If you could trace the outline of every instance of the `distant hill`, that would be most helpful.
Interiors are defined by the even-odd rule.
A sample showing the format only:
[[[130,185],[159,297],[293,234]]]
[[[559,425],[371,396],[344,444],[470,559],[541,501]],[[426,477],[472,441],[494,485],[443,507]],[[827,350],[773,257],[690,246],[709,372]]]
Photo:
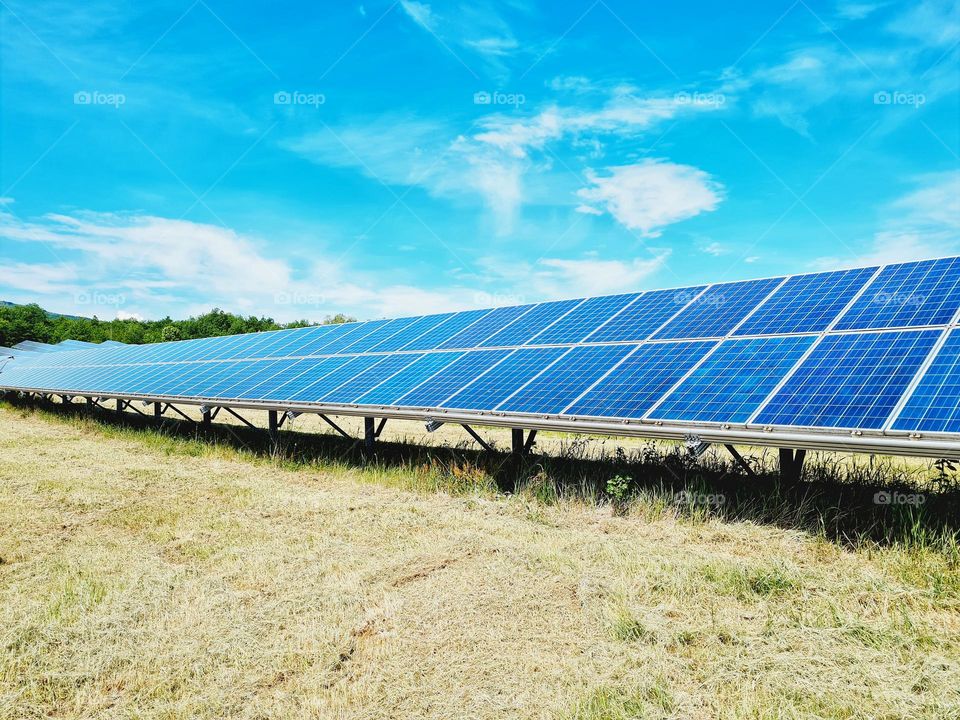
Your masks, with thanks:
[[[48,316],[52,318],[64,318],[77,320],[90,319],[83,316],[79,316],[56,313],[45,310]],[[0,300],[0,307],[22,307],[22,305],[8,301]]]

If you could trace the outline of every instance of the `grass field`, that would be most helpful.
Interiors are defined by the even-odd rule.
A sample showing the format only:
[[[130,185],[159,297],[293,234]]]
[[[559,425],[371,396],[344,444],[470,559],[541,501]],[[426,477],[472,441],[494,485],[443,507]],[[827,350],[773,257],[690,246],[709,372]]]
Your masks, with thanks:
[[[765,475],[750,485],[712,459],[703,471],[658,456],[641,444],[617,454],[608,440],[599,453],[560,437],[542,439],[558,456],[536,458],[523,472],[526,481],[504,494],[501,471],[466,451],[385,446],[383,459],[363,464],[347,443],[325,436],[314,446],[291,436],[287,453],[274,456],[230,431],[206,440],[46,411],[0,405],[0,718],[561,718],[585,720],[640,718],[854,718],[960,718],[960,554],[957,549],[956,491],[937,486],[928,465],[874,462],[857,466],[828,457],[813,460],[814,481],[792,489],[779,488]],[[885,472],[894,484],[928,494],[921,510],[871,506],[868,498]],[[632,477],[630,491],[614,513],[602,490],[615,472]],[[725,496],[723,505],[676,503],[675,491]],[[844,470],[858,482],[836,487],[834,475]]]

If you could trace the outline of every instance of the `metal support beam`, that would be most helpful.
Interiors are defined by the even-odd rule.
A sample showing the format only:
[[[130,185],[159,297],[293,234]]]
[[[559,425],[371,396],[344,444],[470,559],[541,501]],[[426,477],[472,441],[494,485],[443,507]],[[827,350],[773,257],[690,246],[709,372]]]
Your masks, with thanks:
[[[495,452],[495,449],[474,431],[469,425],[465,424],[461,424],[462,426],[473,439],[482,447],[489,452]]]
[[[212,420],[211,409],[204,405],[201,409],[201,423],[204,429],[210,429],[212,425]]]
[[[799,449],[795,451],[787,448],[781,448],[779,451],[779,466],[781,479],[789,483],[798,483],[801,478],[803,465],[806,453],[806,449]]]
[[[538,430],[529,430],[527,438],[523,446],[523,450],[524,454],[529,454],[535,443]]]
[[[167,403],[166,407],[164,411],[171,410],[175,412],[179,415],[184,419],[191,422],[195,422],[194,420],[184,413],[178,408],[171,403]]]
[[[223,407],[222,410],[233,416],[242,422],[249,427],[253,429],[257,429],[255,425],[250,422],[228,407]]]
[[[364,417],[364,447],[367,452],[373,452],[375,444],[376,438],[375,418],[371,417]]]
[[[747,475],[755,479],[757,476],[753,469],[732,444],[725,444],[725,447],[734,459],[737,465],[738,465],[745,471]]]
[[[278,413],[275,409],[268,411],[268,431],[271,441],[275,444],[278,440],[278,434],[279,428]]]
[[[354,439],[350,434],[343,430],[340,426],[325,415],[321,414],[319,416],[338,433],[344,437],[348,439],[352,440]]]
[[[115,411],[118,416],[122,416],[126,402],[118,397],[116,403],[116,407]]]
[[[387,418],[382,418],[376,429],[375,437],[379,438],[387,422]]]
[[[163,403],[159,402],[153,402],[153,412],[154,418],[158,421],[162,419],[163,415]]]
[[[511,441],[512,453],[515,455],[522,455],[524,448],[524,431],[520,428],[511,428]]]

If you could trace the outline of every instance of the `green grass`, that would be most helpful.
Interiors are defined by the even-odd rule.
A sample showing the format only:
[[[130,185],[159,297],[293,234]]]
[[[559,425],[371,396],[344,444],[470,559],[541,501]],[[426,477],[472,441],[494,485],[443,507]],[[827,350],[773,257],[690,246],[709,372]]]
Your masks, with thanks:
[[[868,476],[854,462],[851,479],[817,475],[821,466],[838,473],[842,463],[816,457],[801,488],[779,486],[771,467],[756,481],[737,476],[718,454],[695,464],[670,445],[545,446],[525,465],[459,447],[384,442],[372,459],[341,438],[287,432],[281,453],[272,453],[260,433],[221,427],[206,437],[175,421],[158,431],[138,420],[0,405],[0,718],[422,717],[824,719],[949,719],[960,716],[960,587],[954,490],[942,483],[930,490],[929,467],[875,460]],[[891,513],[870,500],[885,482],[929,491],[922,513]],[[630,477],[623,518],[614,514],[604,488],[615,475]],[[723,504],[678,503],[678,493],[725,496]]]

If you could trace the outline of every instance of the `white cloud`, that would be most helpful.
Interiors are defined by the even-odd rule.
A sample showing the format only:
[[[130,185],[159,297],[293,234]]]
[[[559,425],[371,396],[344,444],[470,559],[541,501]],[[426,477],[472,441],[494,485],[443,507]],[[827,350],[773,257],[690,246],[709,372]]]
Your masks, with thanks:
[[[530,268],[518,260],[505,261],[498,267],[489,264],[484,278],[451,275],[449,282],[433,282],[431,287],[414,286],[356,268],[343,266],[316,252],[310,266],[268,253],[257,240],[223,227],[159,217],[122,213],[51,214],[29,222],[0,209],[0,241],[43,244],[65,260],[58,263],[0,261],[0,294],[15,302],[37,302],[54,311],[98,317],[184,317],[218,307],[234,312],[269,315],[283,322],[301,318],[316,319],[341,311],[363,318],[393,317],[483,307],[502,302],[491,298],[517,298],[530,301],[634,288],[663,265],[666,252],[650,260],[604,261],[591,257],[575,260],[548,258]]]
[[[892,202],[889,209],[890,215],[883,227],[874,235],[865,251],[857,258],[861,264],[886,264],[945,256],[960,250],[960,170],[923,176],[916,179],[919,188]],[[836,258],[822,258],[814,264],[825,269],[835,268],[841,261]]]
[[[952,45],[960,40],[960,13],[954,0],[924,0],[910,6],[908,10],[893,20],[888,28],[891,32],[917,39],[930,46],[941,47]]]
[[[520,297],[528,301],[532,299],[557,299],[599,295],[640,290],[644,288],[648,281],[665,267],[670,254],[670,250],[658,250],[648,259],[635,258],[630,260],[599,259],[592,253],[585,253],[583,258],[542,258],[534,263],[530,263],[508,258],[483,258],[478,263],[489,272],[486,281],[487,287],[494,288],[494,296]]]
[[[706,254],[716,257],[726,254],[728,252],[727,248],[718,242],[711,242],[702,246],[701,249]]]
[[[660,236],[663,227],[715,209],[722,199],[723,188],[704,171],[687,165],[677,164],[662,160],[647,160],[638,164],[608,168],[604,177],[592,171],[587,174],[592,186],[578,190],[578,196],[592,207],[602,206],[620,223],[649,237]]]
[[[429,4],[418,2],[415,0],[401,0],[401,7],[413,21],[429,32],[435,32],[436,21],[431,8]]]
[[[882,7],[887,3],[871,3],[852,1],[840,2],[837,8],[837,14],[841,19],[855,21],[864,19]]]
[[[662,122],[684,114],[708,112],[717,108],[674,97],[639,97],[634,88],[622,87],[614,89],[597,108],[552,106],[530,116],[494,114],[481,119],[477,133],[459,136],[450,124],[397,114],[369,120],[357,120],[341,127],[327,128],[283,142],[282,146],[318,164],[354,168],[377,181],[392,185],[416,185],[439,197],[479,196],[491,212],[498,232],[505,235],[511,231],[520,207],[527,200],[527,181],[533,174],[541,181],[550,174],[553,158],[545,146],[568,139],[578,146],[589,146],[593,158],[603,152],[599,137],[620,139],[640,136]],[[565,168],[560,174],[565,178],[569,175]],[[553,204],[559,194],[552,193]]]

